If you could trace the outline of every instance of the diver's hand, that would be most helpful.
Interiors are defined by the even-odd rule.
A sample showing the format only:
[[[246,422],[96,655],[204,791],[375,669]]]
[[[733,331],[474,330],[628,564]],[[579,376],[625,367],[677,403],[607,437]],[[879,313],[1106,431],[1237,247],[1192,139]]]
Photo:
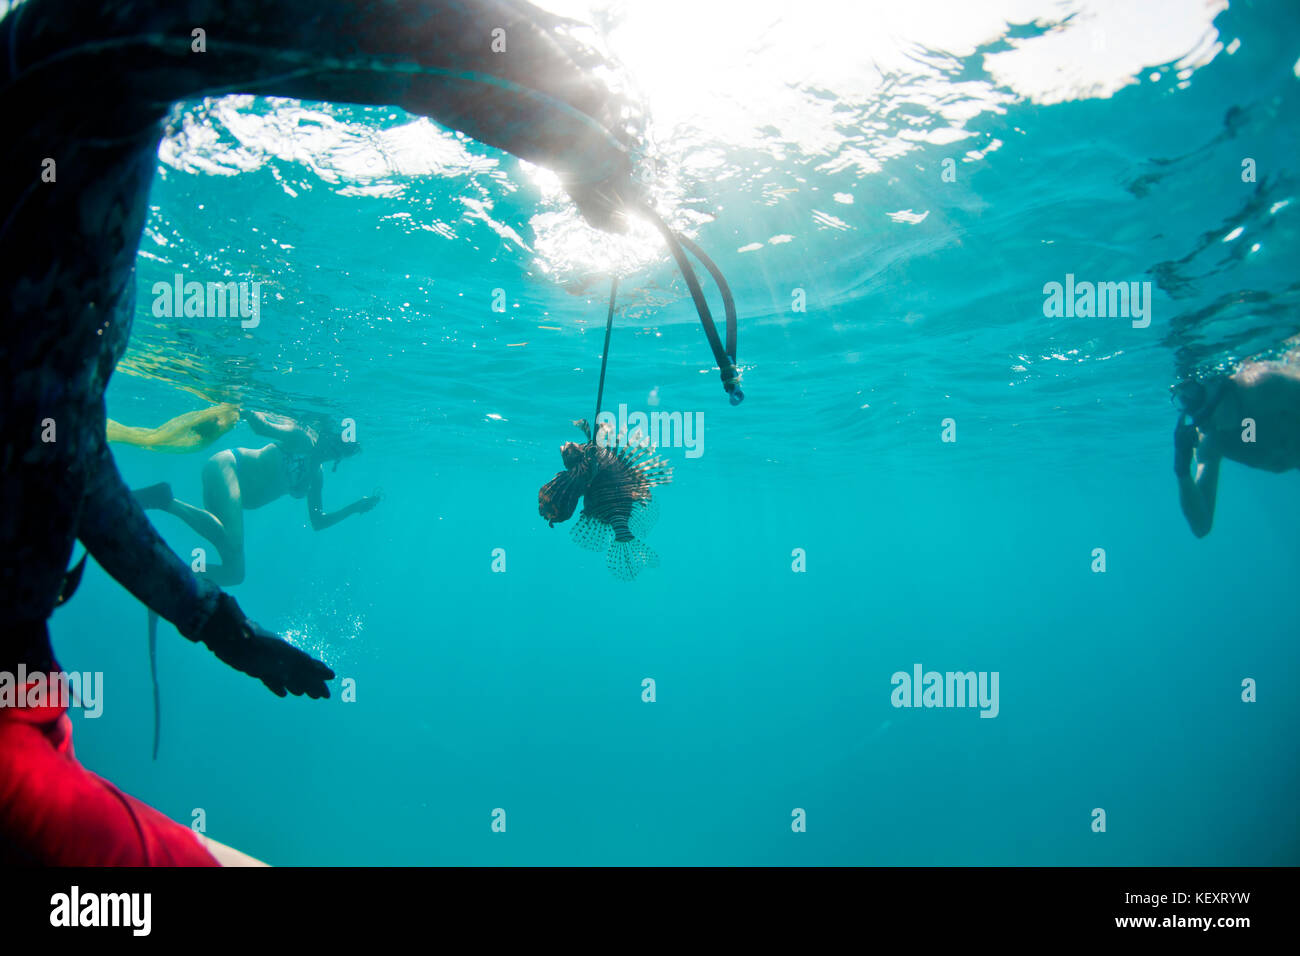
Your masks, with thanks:
[[[372,495],[364,497],[356,503],[356,508],[358,513],[364,513],[373,509],[382,499],[382,493],[377,493]]]
[[[1185,416],[1180,418],[1174,434],[1175,455],[1174,470],[1177,477],[1181,478],[1190,476],[1192,455],[1198,440],[1198,430],[1196,426],[1187,421]]]
[[[325,681],[335,678],[334,672],[327,666],[246,618],[233,597],[222,591],[216,611],[193,639],[205,644],[220,660],[239,671],[259,679],[277,696],[284,697],[288,693],[319,699],[330,697]]]

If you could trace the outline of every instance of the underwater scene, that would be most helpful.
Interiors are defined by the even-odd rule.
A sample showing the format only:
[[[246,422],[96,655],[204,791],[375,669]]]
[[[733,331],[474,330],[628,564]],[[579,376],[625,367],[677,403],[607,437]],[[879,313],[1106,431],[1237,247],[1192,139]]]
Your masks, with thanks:
[[[574,111],[536,97],[486,132],[473,98],[427,109],[328,86],[243,87],[224,81],[169,108],[153,167],[131,285],[129,340],[104,392],[107,446],[134,503],[207,592],[329,670],[324,698],[211,651],[129,588],[130,557],[111,575],[84,533],[63,567],[91,558],[47,623],[58,665],[89,678],[70,714],[77,761],[174,821],[271,865],[518,865],[1256,866],[1300,864],[1300,624],[1300,7],[1288,2],[1048,0],[750,3],[544,0],[606,63],[592,73],[628,103],[610,123],[636,187],[590,189],[544,161],[548,150],[593,153],[562,126]],[[516,30],[481,39],[508,58]],[[8,20],[40,2],[0,5]]]

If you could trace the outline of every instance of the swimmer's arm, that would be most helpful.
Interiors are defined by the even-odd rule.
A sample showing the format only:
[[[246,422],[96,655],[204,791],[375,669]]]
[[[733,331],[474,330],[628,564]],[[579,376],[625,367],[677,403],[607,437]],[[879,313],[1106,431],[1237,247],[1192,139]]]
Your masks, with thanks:
[[[245,412],[245,419],[250,427],[261,436],[279,440],[301,427],[293,420],[286,417],[254,410]]]
[[[368,496],[354,502],[335,512],[327,513],[323,510],[323,478],[319,468],[309,487],[307,497],[309,516],[313,529],[319,531],[328,528],[353,515],[369,511],[378,503],[378,496]]]
[[[1205,537],[1211,531],[1217,497],[1217,485],[1222,458],[1216,453],[1205,454],[1198,449],[1197,460],[1194,464],[1194,474],[1183,473],[1178,476],[1180,503],[1185,517],[1194,535],[1199,538]]]
[[[301,454],[310,453],[314,447],[315,443],[312,437],[300,424],[286,417],[258,411],[248,411],[246,415],[246,420],[252,430],[261,435],[281,443],[291,452]]]

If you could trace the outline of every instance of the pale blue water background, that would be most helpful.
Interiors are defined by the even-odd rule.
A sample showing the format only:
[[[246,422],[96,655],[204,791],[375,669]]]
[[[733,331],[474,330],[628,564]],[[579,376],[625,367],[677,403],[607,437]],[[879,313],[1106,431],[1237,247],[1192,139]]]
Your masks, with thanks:
[[[1107,98],[1041,105],[1022,100],[970,120],[975,139],[917,148],[870,175],[800,156],[727,158],[743,174],[686,176],[686,195],[715,218],[693,230],[737,291],[747,402],[728,407],[689,303],[665,256],[626,281],[612,348],[606,404],[705,412],[705,454],[696,460],[668,448],[677,471],[650,542],[663,564],[626,585],[536,515],[536,490],[560,468],[558,444],[578,437],[568,420],[592,414],[608,283],[568,294],[575,269],[540,270],[529,219],[548,206],[513,159],[471,143],[467,149],[500,164],[455,177],[394,177],[395,195],[349,195],[305,165],[277,157],[234,176],[161,165],[142,260],[134,349],[108,391],[111,417],[149,426],[204,403],[176,386],[257,408],[355,418],[365,451],[325,477],[327,509],[383,487],[384,503],[323,533],[311,532],[303,503],[286,499],[245,516],[249,580],[233,591],[250,617],[320,654],[358,686],[356,703],[278,698],[163,625],[159,637],[164,714],[161,758],[150,761],[151,710],[144,610],[92,563],[75,601],[55,614],[51,628],[63,667],[105,672],[104,716],[73,719],[82,762],[185,824],[203,807],[210,835],[275,864],[1297,864],[1299,478],[1224,465],[1214,532],[1196,541],[1177,508],[1168,386],[1183,372],[1271,349],[1299,330],[1297,173],[1300,34],[1294,5],[1258,3],[1218,15],[1220,39],[1241,38],[1176,90],[1170,69]],[[213,318],[163,326],[149,314],[151,284],[177,272],[266,280],[262,325],[249,333]],[[1163,280],[1147,330],[1114,319],[1044,319],[1041,287],[1070,273],[1095,281]],[[1000,672],[1000,712],[892,709],[890,674],[913,667]],[[201,455],[171,456],[118,446],[118,464],[133,487],[169,480],[179,498],[199,503]],[[340,106],[320,108],[339,120],[389,128],[410,117]],[[527,251],[465,212],[468,194],[531,246]],[[181,555],[204,543],[166,515],[157,524]],[[1003,142],[943,184],[941,161]],[[264,444],[242,424],[214,448]],[[912,121],[882,107],[885,137]],[[1259,183],[1241,183],[1241,158],[1257,160]],[[507,289],[509,312],[491,312],[492,289]],[[1107,833],[1090,832],[1092,808],[1107,810]],[[1258,681],[1258,703],[1239,701],[1245,677]],[[945,417],[957,420],[958,442],[938,441]],[[807,550],[807,573],[791,573],[792,548]],[[791,833],[792,809],[807,810],[807,833]],[[507,573],[491,573],[492,549],[506,549]],[[1089,570],[1095,547],[1106,548],[1107,573]],[[791,313],[793,289],[806,290],[807,313]],[[657,702],[641,702],[644,677],[657,681]],[[489,828],[496,807],[507,810],[507,833]],[[911,224],[885,214],[909,209],[929,216]]]

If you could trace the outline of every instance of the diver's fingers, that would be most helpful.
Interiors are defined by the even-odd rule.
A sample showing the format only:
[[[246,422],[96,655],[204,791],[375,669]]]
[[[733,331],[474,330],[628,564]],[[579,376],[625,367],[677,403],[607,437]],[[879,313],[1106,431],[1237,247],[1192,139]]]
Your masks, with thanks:
[[[293,655],[287,662],[302,681],[322,682],[334,679],[335,673],[329,666],[299,650],[293,648]]]
[[[323,682],[334,679],[336,676],[335,672],[331,668],[320,661],[312,659],[313,671],[313,676]]]
[[[310,660],[308,666],[294,666],[286,674],[284,682],[292,693],[296,695],[306,694],[314,699],[327,694],[325,680],[333,677],[333,672],[317,661]]]
[[[285,680],[291,692],[298,696],[305,695],[312,699],[328,698],[329,693],[325,682],[335,677],[334,671],[322,662],[298,651],[290,662],[291,679]]]
[[[328,688],[323,681],[306,679],[301,679],[293,682],[289,685],[290,692],[297,696],[305,695],[312,699],[329,698]]]

